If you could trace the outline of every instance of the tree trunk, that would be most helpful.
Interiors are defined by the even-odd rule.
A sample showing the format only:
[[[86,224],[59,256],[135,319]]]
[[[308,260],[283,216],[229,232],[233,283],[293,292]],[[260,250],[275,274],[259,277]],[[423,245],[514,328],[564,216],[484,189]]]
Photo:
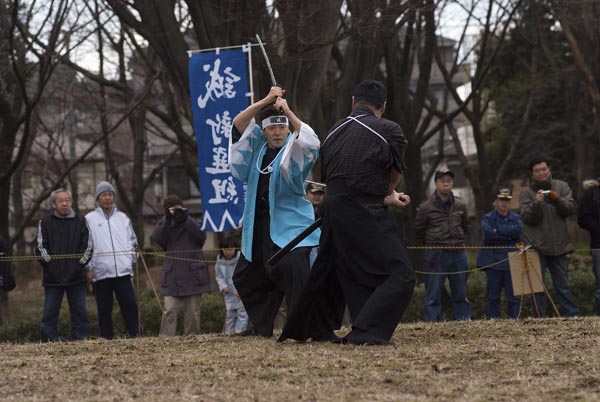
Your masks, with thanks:
[[[0,180],[0,233],[9,243],[9,227],[10,223],[9,214],[10,198],[11,178],[9,177],[4,180]]]
[[[414,221],[417,208],[422,201],[426,199],[425,188],[422,176],[422,166],[421,151],[417,144],[409,141],[406,151],[406,158],[407,172],[403,175],[406,186],[406,193],[410,195],[411,199],[410,209],[411,213],[409,214],[408,223],[409,227],[414,227]],[[413,231],[410,232],[410,243],[415,244],[416,239]]]

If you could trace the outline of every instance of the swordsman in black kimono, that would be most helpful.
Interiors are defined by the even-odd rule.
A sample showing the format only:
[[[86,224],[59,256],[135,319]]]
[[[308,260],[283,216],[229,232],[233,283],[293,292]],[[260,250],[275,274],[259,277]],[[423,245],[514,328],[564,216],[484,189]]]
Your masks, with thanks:
[[[353,91],[353,109],[351,115],[337,123],[330,131],[322,144],[320,152],[322,179],[327,185],[328,196],[320,208],[322,223],[319,253],[300,301],[292,311],[279,341],[287,339],[322,341],[329,340],[358,345],[376,345],[389,344],[394,331],[410,301],[415,285],[415,275],[399,229],[388,209],[389,206],[404,207],[410,203],[410,196],[395,191],[405,167],[404,152],[407,142],[399,125],[381,117],[385,110],[386,90],[381,81],[362,81]],[[342,339],[337,339],[333,331],[339,328],[346,302],[352,319],[352,331]]]

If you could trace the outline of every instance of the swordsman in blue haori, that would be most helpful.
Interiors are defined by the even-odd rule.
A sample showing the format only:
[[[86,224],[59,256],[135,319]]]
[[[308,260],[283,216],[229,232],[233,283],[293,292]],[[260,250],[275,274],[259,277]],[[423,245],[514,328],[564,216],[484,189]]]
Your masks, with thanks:
[[[242,234],[241,256],[235,269],[233,280],[253,326],[241,335],[272,336],[275,317],[285,294],[289,311],[293,308],[309,276],[309,254],[312,247],[318,245],[320,232],[316,231],[302,241],[284,258],[273,266],[267,265],[267,260],[314,221],[313,206],[304,197],[304,184],[318,156],[320,141],[312,128],[302,121],[292,112],[283,96],[285,91],[274,85],[265,98],[251,105],[234,118],[231,136],[230,161],[231,174],[247,184]],[[257,113],[261,123],[260,127],[253,121]]]

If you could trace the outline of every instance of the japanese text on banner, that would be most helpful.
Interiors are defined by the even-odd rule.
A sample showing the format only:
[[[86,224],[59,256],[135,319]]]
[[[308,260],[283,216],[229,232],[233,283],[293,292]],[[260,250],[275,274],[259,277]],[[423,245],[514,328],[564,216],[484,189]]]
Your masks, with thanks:
[[[190,57],[189,68],[194,127],[198,150],[200,188],[203,207],[202,229],[216,232],[233,230],[239,228],[241,224],[244,206],[245,187],[243,183],[232,177],[228,164],[228,147],[233,117],[248,106],[247,47],[237,49],[197,53]]]

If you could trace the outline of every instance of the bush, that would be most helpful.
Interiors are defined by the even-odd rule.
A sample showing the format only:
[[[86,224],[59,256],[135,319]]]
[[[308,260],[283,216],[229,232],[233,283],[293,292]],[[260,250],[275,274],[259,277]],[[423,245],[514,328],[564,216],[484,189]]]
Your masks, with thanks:
[[[43,311],[38,309],[19,319],[13,320],[0,328],[0,342],[7,342],[20,343],[41,341],[40,323]],[[215,292],[202,295],[200,303],[201,317],[201,331],[205,333],[218,332],[222,331],[225,315],[225,308],[222,294]],[[140,309],[143,332],[143,336],[157,336],[160,328],[161,312],[154,295],[150,290],[141,293],[138,303]],[[70,339],[70,320],[68,303],[63,301],[58,324],[60,338],[66,340]],[[127,334],[118,304],[115,300],[113,312],[113,325],[115,337],[126,337]],[[90,320],[90,337],[99,337],[97,313],[95,308],[88,308]],[[181,312],[178,321],[178,334],[183,334],[183,315]]]
[[[159,245],[155,244],[150,245],[143,248],[144,254],[144,259],[148,267],[162,266],[164,258],[165,257],[161,254],[165,252]]]
[[[594,315],[596,311],[594,303],[594,285],[595,279],[592,271],[591,259],[585,263],[575,264],[571,262],[569,266],[569,283],[575,299],[581,311],[581,315]],[[487,315],[486,276],[484,271],[475,271],[469,274],[467,281],[467,292],[471,305],[472,319],[485,319]],[[413,322],[423,320],[425,294],[424,283],[420,282],[415,289],[412,299],[403,318],[403,322]],[[446,290],[443,295],[442,300],[443,307],[442,314],[442,320],[452,320],[452,310],[449,286],[446,280]],[[522,302],[520,318],[535,316],[530,296],[526,295],[520,298]],[[546,271],[545,284],[555,302],[557,301],[549,272]],[[503,293],[501,301],[502,318],[507,318],[506,309],[506,301]],[[547,305],[547,316],[555,316],[549,299]]]
[[[593,293],[595,280],[591,268],[591,258],[583,261],[571,261],[569,275],[571,289],[583,315],[595,315],[595,310]],[[36,310],[21,319],[14,319],[5,326],[0,328],[0,342],[40,342],[40,322],[42,315],[42,310]],[[225,315],[225,307],[222,295],[217,292],[202,294],[200,305],[201,313],[201,332],[206,333],[218,333],[222,332]],[[485,319],[487,306],[485,273],[480,270],[469,274],[467,285],[473,319]],[[160,328],[161,312],[152,291],[148,290],[141,293],[139,301],[144,336],[157,336]],[[423,320],[424,296],[424,285],[421,281],[416,287],[411,301],[403,318],[403,322],[414,322]],[[70,320],[67,302],[63,302],[59,322],[59,331],[61,339],[70,339]],[[115,337],[125,337],[126,333],[117,302],[114,303],[113,318]],[[88,308],[90,319],[90,336],[99,337],[96,308]],[[442,320],[451,320],[453,315],[448,292],[443,299]],[[530,296],[524,296],[520,317],[534,317]],[[179,314],[177,334],[183,334],[183,313]],[[555,299],[550,276],[548,272],[545,279],[547,287]],[[506,317],[506,304],[503,295],[502,302],[503,316]],[[548,301],[548,315],[553,317],[552,307]]]

